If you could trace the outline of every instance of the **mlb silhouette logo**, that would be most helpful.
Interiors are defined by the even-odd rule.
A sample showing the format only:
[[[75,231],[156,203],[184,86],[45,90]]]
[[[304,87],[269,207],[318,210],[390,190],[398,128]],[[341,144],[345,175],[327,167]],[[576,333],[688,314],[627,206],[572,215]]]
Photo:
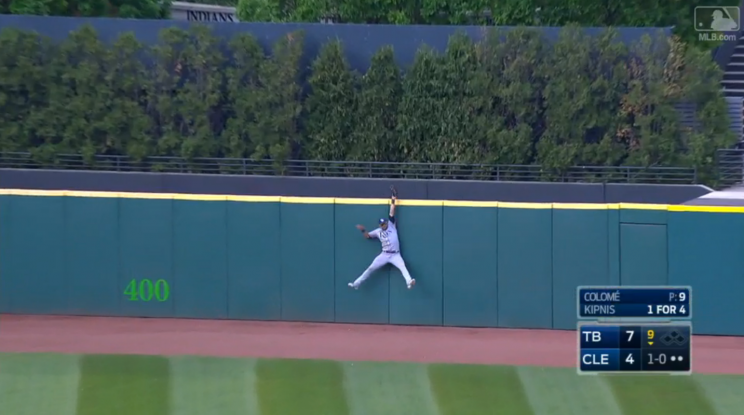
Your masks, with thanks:
[[[694,10],[694,20],[695,30],[701,32],[731,32],[740,30],[740,8],[731,6],[721,7],[723,6],[697,6]]]

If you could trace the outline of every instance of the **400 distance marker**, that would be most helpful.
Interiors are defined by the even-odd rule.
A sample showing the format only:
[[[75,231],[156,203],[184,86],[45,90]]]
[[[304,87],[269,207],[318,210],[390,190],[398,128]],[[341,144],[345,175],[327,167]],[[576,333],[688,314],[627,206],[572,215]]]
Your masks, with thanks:
[[[128,301],[137,301],[148,302],[153,301],[164,302],[169,300],[170,296],[170,287],[167,281],[163,279],[159,279],[154,282],[149,279],[142,279],[140,280],[132,279],[125,288],[123,293]]]

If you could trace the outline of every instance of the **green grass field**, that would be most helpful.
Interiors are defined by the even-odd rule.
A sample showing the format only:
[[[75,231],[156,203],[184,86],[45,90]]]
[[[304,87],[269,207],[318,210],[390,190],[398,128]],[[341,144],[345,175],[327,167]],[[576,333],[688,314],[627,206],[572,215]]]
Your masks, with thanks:
[[[296,415],[472,415],[487,414],[526,415],[744,415],[744,376],[723,375],[604,377],[579,377],[574,369],[498,366],[318,361],[299,360],[233,359],[188,357],[29,354],[0,354],[0,415],[231,415],[235,414]]]

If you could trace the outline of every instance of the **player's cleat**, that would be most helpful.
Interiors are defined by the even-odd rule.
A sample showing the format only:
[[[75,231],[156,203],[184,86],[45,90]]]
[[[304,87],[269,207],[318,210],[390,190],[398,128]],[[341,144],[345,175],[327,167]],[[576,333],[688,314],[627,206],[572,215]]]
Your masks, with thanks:
[[[416,281],[415,279],[411,279],[411,281],[407,284],[407,288],[410,289],[415,285]]]
[[[354,283],[350,283],[352,282],[348,283],[348,286],[351,288],[355,289],[355,290],[359,288],[353,284]]]

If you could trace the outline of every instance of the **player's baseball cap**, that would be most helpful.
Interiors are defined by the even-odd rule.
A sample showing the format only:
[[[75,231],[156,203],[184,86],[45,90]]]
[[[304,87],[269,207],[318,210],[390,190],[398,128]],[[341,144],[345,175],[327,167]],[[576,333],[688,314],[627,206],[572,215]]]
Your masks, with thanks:
[[[387,219],[383,218],[380,218],[379,220],[379,224],[381,224],[381,225],[385,223],[387,223]]]

